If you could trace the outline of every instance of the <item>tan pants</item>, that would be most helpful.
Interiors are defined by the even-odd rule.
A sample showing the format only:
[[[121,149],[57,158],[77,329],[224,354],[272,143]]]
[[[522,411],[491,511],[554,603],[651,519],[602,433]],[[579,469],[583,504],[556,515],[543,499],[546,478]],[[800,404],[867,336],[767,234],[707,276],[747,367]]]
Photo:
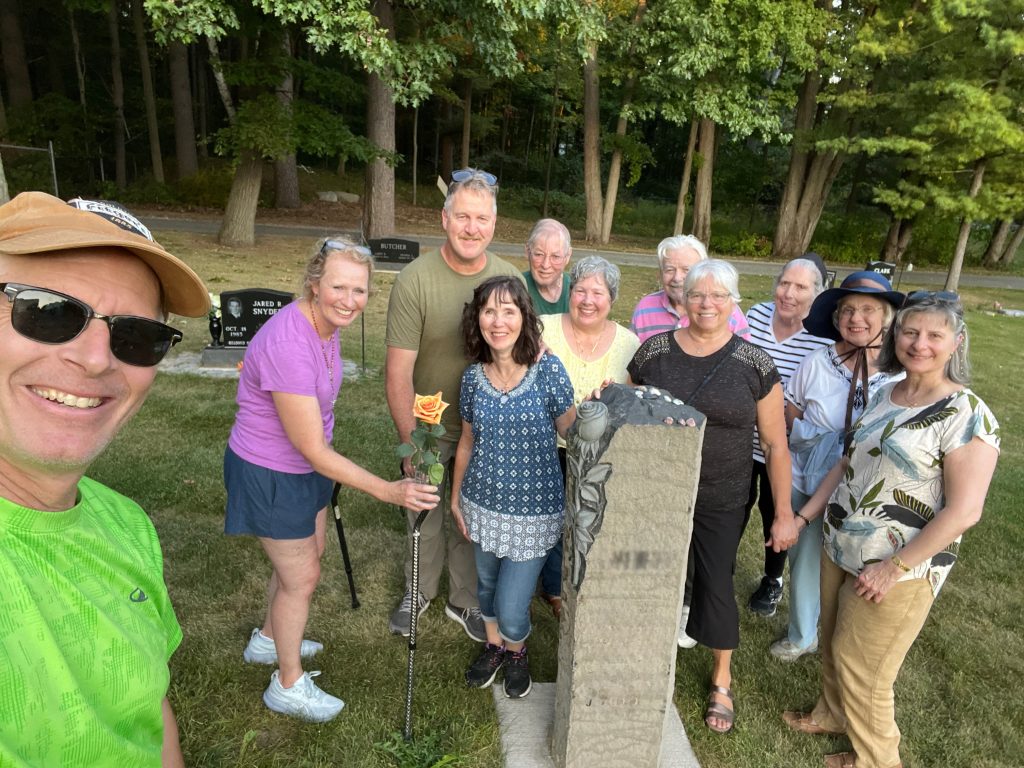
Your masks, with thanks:
[[[934,599],[927,579],[919,579],[897,582],[879,604],[856,596],[856,578],[838,567],[824,552],[821,558],[821,624],[822,692],[813,712],[814,721],[830,730],[847,732],[857,757],[856,768],[893,768],[900,765],[899,749],[900,732],[895,720],[893,685],[907,653],[924,623]]]
[[[447,554],[449,582],[449,601],[458,608],[474,607],[478,605],[476,572],[473,544],[465,539],[454,524],[450,510],[451,476],[456,443],[443,440],[439,443],[440,453],[440,462],[446,466],[440,504],[429,512],[420,529],[420,573],[419,590],[429,601],[437,597],[440,578]],[[412,579],[412,531],[418,513],[407,511],[408,548],[405,563],[406,588],[410,590]],[[445,540],[447,528],[447,548]]]

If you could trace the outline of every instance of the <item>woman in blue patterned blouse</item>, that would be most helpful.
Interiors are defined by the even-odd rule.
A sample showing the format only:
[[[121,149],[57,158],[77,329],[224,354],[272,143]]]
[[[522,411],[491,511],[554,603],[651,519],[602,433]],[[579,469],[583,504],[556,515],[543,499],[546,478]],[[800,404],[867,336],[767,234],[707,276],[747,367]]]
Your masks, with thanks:
[[[528,695],[531,685],[525,642],[530,630],[529,604],[547,553],[562,536],[564,499],[563,478],[556,451],[556,434],[564,435],[575,419],[572,384],[560,360],[546,352],[539,360],[541,326],[522,281],[502,275],[482,282],[463,311],[462,330],[469,366],[462,376],[460,406],[463,428],[455,458],[451,511],[463,535],[474,544],[480,606],[487,634],[486,645],[465,674],[470,687],[488,687],[504,667],[504,693],[511,699]]]

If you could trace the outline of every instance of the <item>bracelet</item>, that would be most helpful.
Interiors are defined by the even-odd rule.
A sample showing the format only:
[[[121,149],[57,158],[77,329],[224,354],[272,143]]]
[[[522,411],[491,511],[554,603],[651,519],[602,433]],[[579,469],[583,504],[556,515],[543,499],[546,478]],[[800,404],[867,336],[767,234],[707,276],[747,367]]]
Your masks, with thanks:
[[[810,526],[810,521],[799,512],[794,512],[795,516],[801,519],[805,524],[805,528]]]
[[[896,554],[891,557],[891,562],[904,573],[909,573],[912,569],[901,560]]]

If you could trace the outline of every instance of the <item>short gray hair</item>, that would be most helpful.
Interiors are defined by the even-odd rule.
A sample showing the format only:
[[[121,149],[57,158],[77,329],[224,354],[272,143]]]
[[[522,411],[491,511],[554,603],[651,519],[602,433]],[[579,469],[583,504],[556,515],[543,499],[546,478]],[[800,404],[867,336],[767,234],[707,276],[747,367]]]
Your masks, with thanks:
[[[444,212],[450,215],[454,196],[460,190],[472,191],[478,194],[490,196],[492,203],[492,214],[497,215],[497,203],[496,198],[499,186],[490,183],[482,170],[467,168],[471,173],[470,177],[460,182],[453,181],[448,185],[446,197],[443,207]]]
[[[707,260],[709,257],[706,247],[696,236],[692,235],[683,235],[671,236],[662,240],[657,247],[657,255],[659,262],[659,266],[663,266],[667,251],[688,248],[697,252],[701,260]]]
[[[791,268],[803,268],[809,271],[812,275],[814,280],[812,288],[814,297],[816,297],[824,290],[824,286],[820,269],[814,261],[804,258],[795,258],[786,263],[775,279],[773,288],[777,288],[783,277]]]
[[[876,364],[883,373],[897,374],[906,370],[895,354],[895,336],[908,318],[914,315],[927,313],[941,316],[954,334],[963,338],[946,364],[945,375],[956,384],[963,386],[969,385],[971,370],[969,355],[969,335],[963,316],[962,306],[958,301],[929,296],[908,304],[898,311],[883,340]]]
[[[538,221],[533,228],[526,242],[526,249],[531,252],[536,242],[543,235],[549,233],[557,233],[561,240],[563,248],[567,256],[571,251],[571,237],[569,232],[565,225],[555,219],[547,218],[543,218]]]
[[[718,285],[723,288],[730,294],[734,301],[739,301],[741,297],[738,290],[738,272],[729,262],[719,259],[709,259],[699,262],[690,268],[684,283],[684,290],[687,294],[693,289],[697,282],[709,277]]]
[[[571,291],[577,283],[592,276],[599,275],[606,284],[612,304],[616,300],[621,280],[621,272],[616,265],[599,256],[587,256],[575,263],[571,270],[569,287]]]

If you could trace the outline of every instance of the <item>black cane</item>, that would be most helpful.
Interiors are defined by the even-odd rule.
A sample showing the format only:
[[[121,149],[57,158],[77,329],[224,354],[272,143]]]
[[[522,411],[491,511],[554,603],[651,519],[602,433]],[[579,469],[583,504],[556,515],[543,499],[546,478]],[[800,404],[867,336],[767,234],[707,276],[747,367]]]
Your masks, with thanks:
[[[331,501],[342,557],[350,591],[353,609],[357,609],[360,605],[357,595],[355,586],[352,566],[342,521],[340,507],[338,503],[338,498],[341,486],[340,483],[335,483]]]
[[[412,714],[414,671],[414,660],[416,648],[416,641],[419,610],[419,567],[421,527],[429,511],[425,510],[418,514],[414,524],[412,533],[413,541],[412,545],[411,604],[410,627],[408,645],[407,686],[405,708],[405,718],[403,734],[406,741],[412,741]]]

